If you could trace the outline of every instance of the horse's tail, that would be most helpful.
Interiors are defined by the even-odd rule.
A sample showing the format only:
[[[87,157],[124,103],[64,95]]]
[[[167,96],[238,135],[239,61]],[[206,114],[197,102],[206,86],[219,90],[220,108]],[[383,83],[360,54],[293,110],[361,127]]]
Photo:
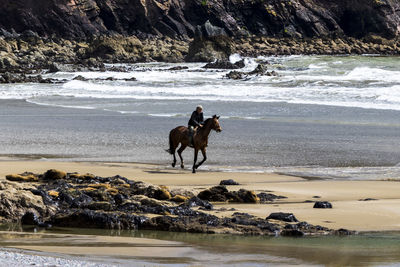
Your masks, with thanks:
[[[172,134],[172,130],[169,135],[169,149],[166,149],[166,153],[167,152],[172,155],[173,153],[174,155],[173,151],[174,147],[173,149],[173,144],[171,136]]]

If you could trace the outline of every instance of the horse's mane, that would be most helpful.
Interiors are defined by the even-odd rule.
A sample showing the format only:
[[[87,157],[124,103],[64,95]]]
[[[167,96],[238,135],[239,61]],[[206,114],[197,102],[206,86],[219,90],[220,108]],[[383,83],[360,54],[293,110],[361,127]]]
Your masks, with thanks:
[[[205,124],[206,124],[211,120],[214,118],[209,118],[205,120],[204,123]]]

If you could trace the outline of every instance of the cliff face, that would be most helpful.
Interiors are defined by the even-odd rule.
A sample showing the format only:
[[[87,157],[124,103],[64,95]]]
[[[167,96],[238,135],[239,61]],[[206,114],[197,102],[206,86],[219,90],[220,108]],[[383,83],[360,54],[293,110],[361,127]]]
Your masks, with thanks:
[[[371,33],[390,38],[396,37],[400,32],[400,1],[396,0],[0,0],[0,27],[8,31],[14,30],[20,32],[27,30],[32,30],[43,36],[54,34],[67,38],[86,37],[91,35],[109,33],[133,34],[146,36],[146,34],[165,35],[172,37],[193,37],[196,25],[203,24],[208,20],[214,25],[224,28],[229,35],[239,36],[249,34],[275,36],[311,37],[335,34],[362,37]]]

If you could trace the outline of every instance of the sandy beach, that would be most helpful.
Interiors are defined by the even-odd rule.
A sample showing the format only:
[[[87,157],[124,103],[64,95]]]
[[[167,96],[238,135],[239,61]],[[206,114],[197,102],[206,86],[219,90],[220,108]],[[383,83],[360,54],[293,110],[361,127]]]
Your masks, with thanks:
[[[222,179],[233,179],[242,185],[236,186],[229,186],[228,190],[238,190],[242,188],[253,190],[257,193],[267,191],[288,198],[277,200],[272,204],[230,204],[224,203],[216,204],[220,207],[233,208],[240,212],[244,212],[264,218],[272,212],[280,211],[293,213],[299,220],[336,229],[343,228],[359,231],[395,231],[400,230],[400,211],[397,207],[400,203],[400,183],[394,179],[390,181],[384,180],[362,181],[326,180],[308,180],[297,177],[288,176],[271,173],[217,172],[201,171],[194,175],[188,170],[173,169],[168,166],[145,164],[123,163],[85,162],[33,161],[17,161],[4,158],[0,163],[0,176],[3,180],[6,174],[28,172],[41,173],[52,168],[63,170],[69,172],[90,173],[101,176],[110,176],[118,174],[133,180],[146,182],[158,185],[165,185],[172,189],[177,188],[183,188],[195,191],[199,191],[217,185]],[[332,203],[334,209],[313,209],[313,201],[317,200],[328,201]],[[218,216],[229,215],[235,211],[208,211]]]

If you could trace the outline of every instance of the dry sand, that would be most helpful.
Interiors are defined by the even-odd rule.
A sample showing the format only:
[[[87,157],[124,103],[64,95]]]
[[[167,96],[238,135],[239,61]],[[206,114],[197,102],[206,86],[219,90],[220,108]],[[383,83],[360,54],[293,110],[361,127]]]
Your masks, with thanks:
[[[139,180],[160,185],[166,185],[172,188],[185,188],[198,191],[218,184],[221,179],[233,179],[242,184],[238,186],[230,186],[229,190],[237,190],[243,188],[258,192],[271,190],[273,194],[283,195],[289,198],[276,201],[274,204],[220,204],[228,208],[234,207],[237,211],[250,213],[265,218],[269,213],[277,211],[292,212],[299,220],[332,228],[345,228],[360,231],[379,231],[400,230],[400,182],[392,181],[352,181],[316,180],[310,181],[301,178],[268,173],[207,172],[201,171],[194,175],[188,170],[179,170],[164,166],[144,164],[122,163],[30,161],[4,160],[0,162],[0,180],[7,174],[28,171],[40,173],[52,168],[64,170],[68,172],[91,173],[101,176],[110,176],[118,174],[134,180]],[[319,200],[330,201],[333,205],[333,209],[313,209],[313,203],[305,203],[306,200]],[[227,215],[233,212],[221,212],[213,211],[218,216]],[[359,201],[366,198],[372,198],[378,200],[366,201]],[[321,198],[312,198],[317,195]]]

